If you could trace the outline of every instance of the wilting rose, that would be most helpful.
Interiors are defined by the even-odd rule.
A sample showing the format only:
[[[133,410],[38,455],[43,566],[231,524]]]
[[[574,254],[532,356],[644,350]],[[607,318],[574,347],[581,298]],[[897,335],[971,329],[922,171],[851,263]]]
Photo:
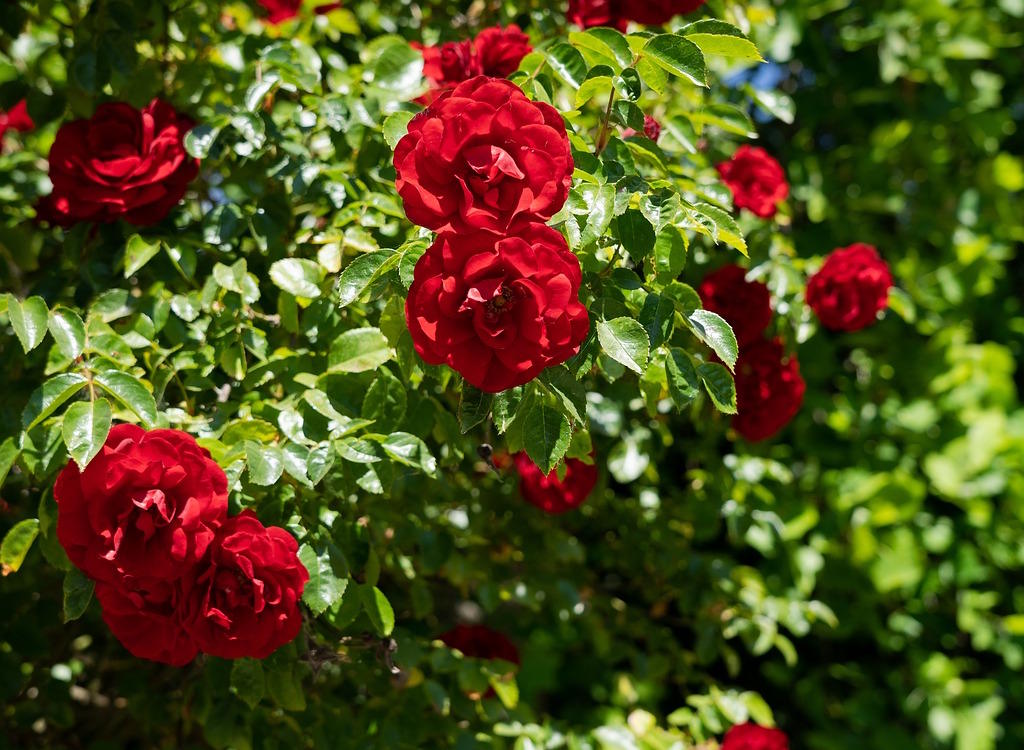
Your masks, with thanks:
[[[488,392],[497,392],[529,382],[547,367],[558,365],[577,353],[589,327],[588,313],[578,298],[581,276],[580,264],[559,232],[541,223],[517,225],[511,235],[482,231],[441,234],[417,263],[406,304],[406,320],[417,353],[429,364],[447,364],[461,374],[469,384]]]
[[[140,111],[125,103],[102,103],[90,119],[77,120],[61,126],[49,153],[49,175],[54,189],[39,208],[40,217],[63,226],[71,226],[80,222],[111,222],[121,219],[139,226],[151,225],[163,219],[182,198],[188,185],[198,173],[198,162],[184,151],[183,136],[195,123],[160,100],[155,100]]]
[[[58,507],[57,536],[73,564],[95,580],[123,586],[178,579],[201,560],[227,514],[227,480],[224,472],[188,433],[165,429],[146,431],[130,423],[113,426],[102,449],[83,472],[71,461],[58,477],[53,491]]]
[[[6,112],[0,111],[0,139],[10,130],[18,132],[29,132],[35,128],[35,124],[28,113],[26,100],[22,99]]]
[[[839,331],[857,331],[877,321],[878,313],[887,307],[892,278],[889,268],[873,246],[861,243],[857,243],[846,248],[837,249],[830,254],[822,267],[808,282],[806,293],[807,302],[826,328]]]
[[[746,270],[736,265],[727,265],[705,277],[699,288],[699,292],[704,308],[719,315],[727,321],[733,329],[740,347],[759,340],[771,322],[772,314],[769,289],[764,283],[746,280]]]
[[[762,218],[772,217],[776,214],[778,205],[788,196],[789,188],[784,171],[779,163],[762,148],[743,145],[739,148],[730,160],[718,165],[717,169],[723,180],[732,192],[735,206],[739,208],[745,208]]]
[[[732,727],[726,735],[722,744],[721,750],[789,750],[788,738],[783,732],[777,729],[762,727],[755,724],[747,723]]]
[[[198,649],[192,638],[185,630],[181,621],[181,603],[186,593],[182,587],[183,581],[156,581],[147,586],[136,588],[106,583],[97,583],[94,593],[101,606],[103,619],[115,636],[130,653],[139,658],[180,666],[187,664],[197,655]]]
[[[223,523],[202,565],[196,570],[184,614],[185,627],[203,652],[223,658],[264,658],[296,637],[303,623],[298,603],[309,574],[297,557],[298,545],[294,537],[282,528],[264,526],[250,509]]]
[[[524,451],[523,452],[515,455],[515,465],[520,477],[520,492],[527,501],[549,514],[560,514],[577,508],[585,502],[597,483],[598,471],[596,465],[585,463],[578,459],[571,458],[566,460],[564,479],[559,479],[557,468],[545,476]]]
[[[795,354],[786,355],[781,338],[762,340],[742,348],[736,367],[736,383],[738,406],[738,413],[733,419],[733,426],[745,439],[756,442],[771,437],[788,424],[798,412],[802,404],[806,386],[800,374],[799,364]]]
[[[444,93],[410,122],[408,132],[398,143],[393,160],[397,173],[396,185],[410,221],[433,230],[465,232],[480,229],[505,232],[515,219],[546,220],[561,208],[567,198],[573,167],[567,134],[560,114],[548,104],[530,101],[517,86],[505,80],[479,75]]]
[[[257,0],[258,4],[263,7],[267,14],[265,19],[272,24],[277,24],[295,17],[299,15],[299,10],[303,4],[303,0]],[[342,2],[331,2],[314,7],[314,14],[325,14],[342,7]]]
[[[583,28],[589,28],[597,26],[610,26],[625,32],[629,21],[650,25],[663,25],[677,15],[691,12],[702,6],[706,0],[593,0],[570,0],[568,15],[569,21]]]

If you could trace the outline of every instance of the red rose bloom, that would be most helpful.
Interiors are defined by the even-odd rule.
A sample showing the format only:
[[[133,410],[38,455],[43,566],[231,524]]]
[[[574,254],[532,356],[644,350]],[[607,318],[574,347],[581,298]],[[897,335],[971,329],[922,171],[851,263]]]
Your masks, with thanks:
[[[474,53],[472,43],[468,40],[455,42],[447,42],[438,46],[424,46],[416,42],[411,43],[413,47],[421,51],[424,61],[423,75],[430,81],[434,90],[420,100],[427,105],[436,99],[438,94],[461,82],[483,73],[480,58]]]
[[[794,353],[786,357],[781,339],[776,338],[772,340],[761,340],[741,350],[736,369],[736,385],[738,404],[738,413],[733,419],[733,427],[746,439],[754,442],[766,439],[776,434],[794,417],[801,407],[806,386],[800,374],[799,363]]]
[[[660,136],[661,128],[660,124],[656,119],[649,115],[645,115],[643,133],[649,139],[656,142]],[[627,128],[623,133],[623,137],[627,138],[637,135],[637,131],[631,128]]]
[[[195,565],[206,552],[227,512],[227,480],[224,472],[188,433],[163,429],[148,432],[135,425],[123,424],[113,426],[103,448],[83,472],[71,461],[58,477],[53,491],[58,507],[57,536],[72,562],[94,580],[116,584],[177,579]]]
[[[830,254],[822,267],[808,282],[806,293],[807,302],[826,328],[838,331],[858,331],[876,321],[879,312],[887,307],[892,278],[888,265],[882,260],[874,247],[866,244],[857,243],[846,248],[837,249]]]
[[[502,391],[529,382],[547,367],[559,364],[576,354],[589,329],[589,317],[578,296],[582,276],[579,262],[559,232],[538,222],[517,226],[511,236],[485,231],[441,234],[417,263],[406,304],[406,319],[416,351],[428,364],[448,364],[474,386],[489,393]]]
[[[256,0],[267,12],[266,21],[272,24],[277,24],[298,16],[304,0]],[[314,7],[314,12],[318,14],[325,14],[342,6],[341,2],[334,2]]]
[[[35,124],[28,113],[26,100],[23,99],[17,103],[7,112],[0,111],[0,139],[4,136],[8,130],[13,130],[19,132],[27,132],[34,129]]]
[[[612,26],[625,33],[629,21],[650,25],[661,25],[666,23],[676,15],[692,12],[703,5],[706,0],[646,0],[642,3],[635,0],[569,0],[568,21],[584,28],[599,26]]]
[[[184,618],[186,628],[202,651],[223,658],[265,658],[281,646],[293,640],[301,630],[302,619],[298,604],[309,574],[297,557],[298,544],[292,535],[282,528],[264,526],[250,509],[224,522],[206,560],[197,570],[187,603]]]
[[[523,451],[515,456],[515,464],[520,477],[520,492],[527,501],[549,514],[560,514],[576,508],[583,504],[597,483],[598,471],[596,465],[585,463],[577,459],[567,459],[564,479],[559,480],[557,469],[553,469],[546,477]]]
[[[767,728],[750,723],[733,726],[726,735],[722,744],[721,750],[789,750],[788,738],[783,732],[777,729]]]
[[[705,277],[698,290],[704,308],[719,315],[727,321],[733,329],[742,352],[742,347],[760,339],[770,323],[772,315],[769,290],[763,282],[746,281],[746,270],[736,265],[727,265]]]
[[[467,625],[461,624],[438,637],[442,642],[450,648],[458,650],[468,657],[489,660],[498,659],[517,665],[521,664],[517,648],[506,636],[482,625]]]
[[[450,229],[459,232],[486,229],[504,232],[516,217],[547,220],[564,205],[574,169],[569,142],[561,115],[548,104],[530,101],[516,85],[504,80],[479,75],[444,93],[409,123],[409,131],[398,143],[393,160],[397,173],[396,185],[407,214],[414,223],[438,231]]]
[[[735,207],[746,208],[758,216],[764,218],[773,217],[776,213],[778,204],[788,196],[789,188],[784,171],[779,163],[762,148],[743,145],[739,148],[730,160],[718,165],[717,169],[722,178],[733,194]]]
[[[108,223],[121,219],[138,226],[150,225],[161,221],[181,199],[188,185],[198,173],[198,161],[185,152],[182,141],[184,134],[195,125],[192,120],[177,113],[169,104],[156,99],[140,111],[124,103],[101,104],[91,119],[74,121],[61,126],[49,154],[49,174],[54,190],[43,203],[39,215],[64,227],[87,221]]]
[[[180,606],[183,596],[180,582],[159,581],[146,588],[132,589],[105,583],[96,584],[95,595],[101,606],[103,619],[115,636],[128,651],[136,657],[177,666],[184,666],[197,655],[198,649],[190,635],[184,630],[180,617]]]
[[[532,51],[529,38],[516,24],[505,27],[496,26],[482,30],[473,41],[476,53],[480,60],[483,74],[503,78],[507,77],[517,70],[523,58]]]

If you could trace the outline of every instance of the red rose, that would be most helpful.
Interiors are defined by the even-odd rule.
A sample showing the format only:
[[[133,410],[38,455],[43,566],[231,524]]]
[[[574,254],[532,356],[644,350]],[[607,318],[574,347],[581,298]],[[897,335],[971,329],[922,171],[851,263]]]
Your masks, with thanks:
[[[54,190],[43,203],[38,213],[50,221],[66,227],[86,221],[109,223],[121,219],[138,226],[150,225],[161,221],[181,199],[188,185],[198,173],[198,161],[185,152],[182,141],[184,135],[194,124],[192,120],[179,114],[168,104],[156,99],[140,111],[124,103],[101,104],[91,119],[74,121],[61,126],[49,154],[49,174]]]
[[[727,321],[733,329],[742,352],[742,347],[760,339],[770,323],[772,315],[769,290],[763,282],[746,281],[746,270],[736,265],[727,265],[705,277],[698,290],[704,308],[719,315]]]
[[[433,90],[419,100],[423,104],[431,104],[441,92],[450,88],[456,84],[483,73],[480,58],[474,54],[472,43],[468,40],[455,42],[447,42],[438,46],[424,46],[416,42],[411,43],[413,47],[421,51],[424,61],[423,75],[431,82]]]
[[[676,15],[692,12],[703,5],[706,0],[646,0],[642,3],[635,0],[569,0],[568,20],[584,29],[596,26],[611,26],[625,32],[629,21],[650,25],[661,25],[666,23]]]
[[[796,415],[802,404],[806,385],[800,374],[799,364],[795,354],[785,356],[782,340],[777,338],[773,340],[761,340],[741,350],[736,369],[736,384],[738,403],[738,413],[733,419],[733,427],[746,439],[754,442],[766,439],[776,434]]]
[[[821,268],[808,282],[806,293],[807,302],[826,328],[839,331],[858,331],[876,321],[879,312],[887,307],[892,278],[888,265],[882,260],[874,247],[866,244],[857,243],[845,248],[837,249],[830,254]]]
[[[535,378],[544,368],[562,363],[577,353],[589,329],[589,317],[578,296],[581,279],[581,265],[559,232],[539,222],[516,226],[511,236],[485,231],[441,234],[417,263],[406,304],[406,319],[417,353],[429,364],[448,364],[474,386],[488,392],[497,392],[521,385]]]
[[[755,724],[746,723],[734,726],[726,735],[720,750],[790,750],[787,736],[781,730],[762,727]]]
[[[0,111],[0,139],[4,136],[8,130],[13,130],[19,132],[27,132],[34,129],[35,124],[28,113],[26,100],[23,99],[17,103],[7,112]]]
[[[227,509],[227,480],[224,472],[188,433],[163,429],[148,432],[135,425],[121,424],[113,426],[103,448],[83,472],[71,461],[58,477],[53,491],[58,507],[57,536],[72,562],[85,573],[98,581],[116,584],[178,579],[199,561],[215,537],[215,530],[225,520]]]
[[[474,41],[475,51],[480,60],[483,74],[501,78],[507,77],[517,70],[523,58],[532,51],[529,38],[516,24],[504,28],[497,26],[482,30]]]
[[[272,24],[277,24],[298,16],[304,0],[256,0],[267,12],[266,21]],[[321,5],[314,8],[315,14],[325,14],[343,6],[340,1]]]
[[[733,194],[735,207],[746,208],[761,218],[774,217],[778,204],[788,196],[789,188],[785,174],[780,164],[763,149],[744,145],[739,148],[730,160],[718,165],[717,169],[722,178]]]
[[[550,514],[560,514],[579,507],[587,498],[597,483],[598,471],[596,465],[585,463],[577,459],[567,459],[564,479],[559,480],[557,469],[553,469],[546,477],[524,452],[515,455],[515,464],[520,477],[520,492],[528,502]]]
[[[180,666],[187,664],[197,655],[198,649],[190,635],[184,630],[180,617],[180,605],[184,595],[179,581],[158,581],[145,588],[132,589],[105,583],[96,584],[95,595],[101,606],[103,619],[115,636],[130,653],[139,658]]]
[[[645,115],[644,120],[644,126],[643,131],[645,136],[649,139],[656,142],[660,136],[661,128],[660,124],[656,119],[649,115]],[[631,128],[627,128],[623,133],[623,137],[627,138],[637,135],[637,131]]]
[[[295,638],[301,629],[302,619],[298,604],[309,574],[297,557],[298,543],[285,529],[264,526],[250,509],[224,522],[203,564],[198,568],[186,605],[184,620],[186,628],[202,651],[223,658],[264,658]]]
[[[517,648],[506,636],[482,625],[465,625],[461,624],[438,637],[442,642],[450,648],[458,650],[468,657],[489,660],[498,659],[517,665],[521,664]]]
[[[568,137],[560,114],[548,104],[530,101],[516,85],[504,80],[479,75],[444,93],[410,122],[409,130],[395,150],[396,185],[412,222],[437,231],[450,229],[461,232],[485,228],[504,232],[516,217],[547,220],[562,207],[567,198],[573,167]]]

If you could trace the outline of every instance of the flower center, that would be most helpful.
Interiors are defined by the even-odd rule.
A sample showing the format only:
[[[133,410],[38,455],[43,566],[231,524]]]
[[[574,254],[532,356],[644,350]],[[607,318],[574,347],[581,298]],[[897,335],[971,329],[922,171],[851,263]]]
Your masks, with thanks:
[[[517,300],[518,296],[515,290],[503,285],[496,295],[486,302],[485,305],[488,317],[495,318],[514,307]]]

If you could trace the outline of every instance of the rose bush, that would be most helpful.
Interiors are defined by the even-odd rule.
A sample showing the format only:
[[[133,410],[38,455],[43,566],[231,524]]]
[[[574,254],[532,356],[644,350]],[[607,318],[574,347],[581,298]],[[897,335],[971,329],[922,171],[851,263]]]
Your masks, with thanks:
[[[1024,189],[1014,3],[841,3],[355,2],[15,0],[0,13],[0,111],[9,113],[0,158],[0,348],[7,386],[0,404],[0,750],[11,748],[576,748],[1006,750],[1023,744],[1020,597],[1024,427],[1021,417],[1020,191]],[[869,242],[882,253],[840,251]]]

